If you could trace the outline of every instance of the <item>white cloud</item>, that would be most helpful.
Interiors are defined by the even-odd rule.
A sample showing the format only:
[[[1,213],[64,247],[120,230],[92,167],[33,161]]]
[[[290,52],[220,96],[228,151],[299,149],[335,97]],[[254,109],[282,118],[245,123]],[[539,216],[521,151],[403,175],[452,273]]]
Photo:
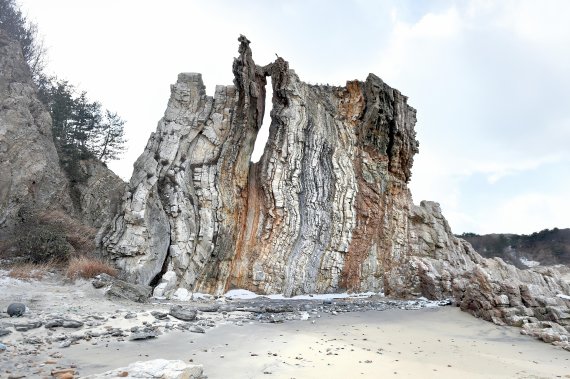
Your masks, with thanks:
[[[490,230],[486,225],[493,225],[495,230],[528,231],[531,225],[549,224],[549,219],[561,222],[560,227],[569,226],[565,217],[551,217],[556,207],[540,212],[536,208],[532,217],[522,217],[515,223],[507,217],[498,217],[499,201],[505,201],[505,191],[509,191],[512,198],[525,198],[525,189],[514,185],[508,190],[497,184],[512,176],[514,183],[526,180],[532,184],[537,172],[570,160],[570,151],[567,145],[570,127],[569,110],[565,104],[570,103],[570,50],[565,47],[570,45],[570,23],[564,20],[570,9],[570,2],[503,1],[469,1],[452,5],[445,9],[428,12],[416,21],[396,19],[388,48],[379,55],[378,74],[409,97],[410,104],[418,109],[418,138],[420,142],[420,154],[416,157],[411,186],[414,199],[432,199],[440,202],[454,230],[460,232]],[[489,197],[485,201],[473,204],[474,184]],[[543,205],[550,206],[559,195],[544,192]],[[570,183],[559,183],[563,190],[570,191]],[[486,176],[486,183],[473,179]]]
[[[527,234],[545,229],[551,229],[555,227],[569,227],[568,214],[570,214],[570,203],[566,194],[562,195],[538,193],[524,193],[513,198],[498,208],[491,219],[490,217],[485,224],[481,225],[481,233],[508,233],[513,232]]]
[[[535,159],[521,158],[520,160],[512,161],[480,161],[470,162],[466,171],[466,175],[470,175],[478,173],[486,174],[488,182],[492,185],[507,176],[512,175],[519,174],[526,171],[535,170],[546,164],[560,162],[564,160],[560,153],[555,155],[549,155]]]

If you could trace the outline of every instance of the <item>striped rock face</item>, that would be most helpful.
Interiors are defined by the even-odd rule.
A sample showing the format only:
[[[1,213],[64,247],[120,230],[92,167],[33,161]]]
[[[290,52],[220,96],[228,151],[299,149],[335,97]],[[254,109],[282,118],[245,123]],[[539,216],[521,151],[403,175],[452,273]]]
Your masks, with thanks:
[[[179,74],[164,116],[137,162],[120,211],[111,224],[101,231],[101,245],[133,282],[154,285],[160,296],[168,296],[178,289],[219,294],[233,288],[244,288],[260,293],[282,293],[288,296],[304,293],[379,291],[396,297],[425,296],[433,299],[453,297],[461,307],[487,319],[520,321],[519,317],[532,317],[528,307],[565,306],[565,300],[555,296],[570,290],[554,273],[517,270],[499,260],[482,259],[467,242],[454,237],[437,203],[425,202],[414,206],[407,186],[418,145],[415,136],[416,111],[407,104],[407,98],[371,73],[365,81],[351,81],[344,87],[310,85],[299,80],[283,58],[262,67],[253,62],[248,39],[240,37],[239,57],[233,62],[234,86],[217,86],[214,97],[207,96],[200,74]],[[259,163],[249,162],[265,110],[266,77],[271,76],[273,88],[273,107],[268,141]]]
[[[405,258],[407,212],[412,204],[407,186],[414,154],[418,151],[414,133],[415,110],[408,105],[405,97],[371,74],[365,82],[349,81],[346,87],[314,86],[303,83],[281,58],[263,68],[254,64],[247,39],[240,39],[239,57],[233,62],[234,86],[217,86],[214,98],[207,96],[200,74],[180,74],[164,116],[136,165],[121,213],[103,239],[104,246],[135,282],[148,284],[167,271],[175,271],[178,286],[199,291],[219,293],[236,286],[264,293],[280,292],[289,295],[311,292],[382,290],[385,286],[384,271]],[[273,107],[269,138],[260,162],[253,164],[250,159],[265,109],[266,76],[271,76],[273,87]]]

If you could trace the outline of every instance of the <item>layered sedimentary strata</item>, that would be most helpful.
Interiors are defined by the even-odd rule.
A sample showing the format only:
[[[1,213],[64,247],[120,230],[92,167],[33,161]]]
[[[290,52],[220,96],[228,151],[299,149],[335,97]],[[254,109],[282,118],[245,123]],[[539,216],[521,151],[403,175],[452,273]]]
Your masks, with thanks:
[[[345,87],[312,86],[302,82],[282,58],[264,67],[256,66],[252,59],[248,41],[242,36],[239,57],[234,62],[234,86],[217,86],[214,98],[207,96],[200,74],[181,74],[172,89],[172,95],[165,115],[136,164],[121,213],[103,243],[119,265],[137,282],[148,284],[167,269],[176,273],[179,286],[201,291],[220,292],[232,287],[244,287],[263,292],[284,292],[289,295],[300,293],[383,288],[385,279],[379,273],[394,256],[391,236],[398,232],[411,203],[407,187],[413,156],[417,149],[414,130],[415,110],[407,105],[405,97],[372,74],[365,82],[353,81]],[[260,163],[250,164],[250,157],[264,113],[266,76],[271,76],[273,85],[273,109],[269,140]]]
[[[569,294],[570,288],[555,268],[540,268],[525,270],[518,269],[499,258],[491,259],[481,257],[467,242],[454,236],[437,203],[423,201],[419,207],[413,206],[409,215],[410,225],[410,243],[409,260],[397,268],[392,277],[391,289],[400,288],[393,295],[405,296],[409,294],[420,294],[432,299],[452,298],[461,309],[489,321],[499,324],[522,326],[525,332],[550,342],[568,340],[569,334],[565,327],[570,327],[569,298],[564,296]],[[551,337],[555,329],[557,337]]]
[[[233,63],[234,86],[218,86],[213,97],[207,96],[200,74],[179,74],[164,116],[137,162],[120,212],[106,230],[101,244],[132,281],[142,284],[159,284],[160,295],[167,295],[178,288],[218,294],[236,286],[261,293],[283,293],[288,296],[302,293],[352,291],[383,291],[388,295],[403,297],[422,295],[434,299],[453,297],[464,308],[490,320],[521,320],[548,314],[546,306],[565,307],[566,302],[555,294],[569,292],[569,287],[552,272],[519,271],[499,260],[484,260],[466,242],[454,237],[437,204],[426,201],[415,207],[407,186],[418,145],[415,136],[416,111],[407,104],[407,98],[371,73],[365,81],[349,81],[345,87],[310,85],[301,81],[282,57],[264,67],[254,64],[247,38],[241,37],[238,57]],[[270,75],[273,88],[273,107],[268,141],[260,162],[251,164],[250,157],[264,114],[266,77]]]

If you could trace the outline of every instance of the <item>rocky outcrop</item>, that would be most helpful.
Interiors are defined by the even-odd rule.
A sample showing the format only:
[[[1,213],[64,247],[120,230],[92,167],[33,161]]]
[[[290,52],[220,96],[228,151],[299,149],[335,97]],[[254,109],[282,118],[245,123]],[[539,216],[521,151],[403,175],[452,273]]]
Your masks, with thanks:
[[[59,166],[57,153],[52,139],[50,115],[37,97],[30,71],[25,61],[19,44],[0,30],[0,202],[0,237],[9,233],[21,220],[22,206],[28,212],[37,212],[50,208],[71,210],[71,202],[68,192],[68,183]]]
[[[79,166],[82,174],[85,178],[85,182],[75,184],[74,189],[78,196],[79,213],[82,220],[85,224],[98,228],[102,226],[116,214],[120,209],[124,192],[127,184],[101,162],[94,159],[80,161]]]
[[[217,294],[232,288],[244,288],[260,293],[283,293],[288,296],[303,293],[353,291],[383,291],[386,295],[400,297],[425,296],[431,299],[453,298],[464,309],[497,323],[558,317],[547,306],[566,308],[567,302],[556,295],[570,290],[553,272],[519,271],[499,260],[482,259],[465,241],[455,238],[436,203],[426,202],[414,206],[407,184],[410,179],[414,153],[419,152],[414,130],[416,111],[407,104],[407,98],[371,73],[365,81],[349,81],[345,87],[310,85],[301,81],[282,57],[264,67],[254,64],[248,40],[242,36],[233,68],[234,86],[217,86],[214,97],[207,96],[200,74],[179,74],[164,116],[137,162],[120,211],[101,244],[133,283],[159,285],[161,296],[180,288]],[[267,75],[273,80],[273,105],[269,138],[259,164],[249,161],[265,109],[265,87]]]
[[[232,287],[244,287],[261,292],[284,292],[289,295],[300,293],[383,288],[385,279],[379,272],[388,260],[405,260],[404,254],[391,254],[395,248],[392,237],[395,233],[405,233],[405,218],[411,202],[406,184],[417,145],[414,135],[415,110],[406,104],[406,98],[371,74],[366,82],[351,81],[346,87],[312,86],[302,82],[282,58],[264,67],[256,66],[252,59],[249,41],[241,37],[240,55],[234,62],[234,86],[217,86],[214,98],[207,96],[200,74],[181,74],[173,88],[167,110],[141,157],[137,160],[121,212],[115,220],[112,231],[104,237],[103,244],[123,270],[137,283],[149,284],[168,269],[176,272],[179,286],[207,292],[221,292]],[[266,78],[271,75],[273,86],[273,112],[268,145],[259,164],[250,164],[250,157],[264,113]]]
[[[505,324],[524,327],[522,332],[542,339],[546,342],[556,342],[569,349],[568,341],[570,327],[569,298],[570,288],[555,268],[541,268],[520,270],[498,258],[490,259],[481,257],[468,242],[454,236],[437,203],[423,201],[419,207],[414,206],[410,215],[411,227],[410,241],[412,250],[407,263],[400,266],[391,288],[399,288],[395,295],[403,296],[420,294],[431,299],[452,298],[461,309],[484,319],[500,325]]]
[[[43,224],[56,225],[68,235],[84,233],[86,226],[98,228],[115,215],[120,205],[126,184],[102,163],[95,160],[82,160],[78,165],[83,182],[71,185],[60,165],[52,134],[52,123],[50,114],[38,98],[36,89],[28,66],[24,59],[19,43],[9,37],[0,29],[0,245],[11,246],[22,234],[22,228],[29,228],[31,224]]]

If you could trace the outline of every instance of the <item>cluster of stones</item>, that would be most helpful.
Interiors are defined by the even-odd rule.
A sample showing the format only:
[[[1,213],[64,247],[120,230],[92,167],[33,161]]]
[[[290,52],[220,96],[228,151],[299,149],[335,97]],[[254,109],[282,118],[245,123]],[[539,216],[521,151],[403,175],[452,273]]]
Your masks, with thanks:
[[[211,298],[171,305],[157,301],[141,303],[135,303],[128,299],[137,299],[137,289],[119,283],[116,287],[123,289],[110,291],[114,281],[121,282],[117,279],[111,280],[99,278],[94,282],[99,286],[101,279],[107,282],[102,289],[119,305],[126,308],[112,312],[87,312],[79,315],[74,312],[57,314],[28,309],[23,303],[14,303],[9,305],[6,313],[0,313],[0,344],[2,373],[14,376],[31,374],[39,376],[49,370],[55,378],[71,378],[81,375],[81,370],[65,364],[65,349],[77,344],[106,345],[114,341],[128,344],[158,338],[163,334],[175,331],[203,334],[220,323],[231,323],[240,326],[250,322],[275,323],[297,320],[307,320],[314,323],[323,315],[336,315],[348,312],[396,309],[412,310],[439,305],[444,305],[449,302],[433,302],[423,299],[395,301],[376,296],[364,298],[323,299],[306,299],[302,300],[257,298],[242,300],[225,297]],[[17,357],[27,356],[27,363],[23,365]],[[132,368],[123,370],[133,376],[136,371]]]

